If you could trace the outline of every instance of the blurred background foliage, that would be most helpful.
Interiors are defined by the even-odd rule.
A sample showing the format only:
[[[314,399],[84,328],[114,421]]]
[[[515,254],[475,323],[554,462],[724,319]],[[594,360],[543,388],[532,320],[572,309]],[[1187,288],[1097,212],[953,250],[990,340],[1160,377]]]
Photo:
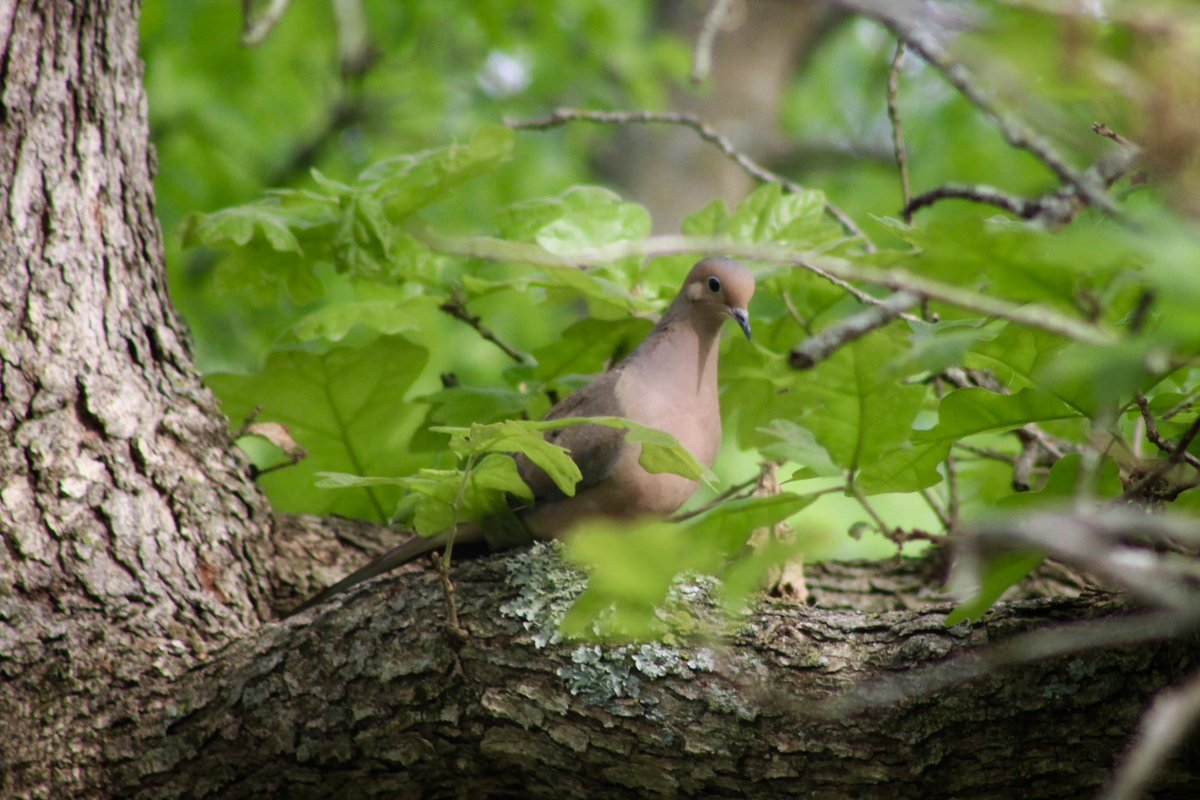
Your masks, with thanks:
[[[980,296],[1033,304],[1095,328],[1102,343],[1079,341],[952,303],[930,304],[935,315],[873,334],[805,374],[787,370],[786,352],[801,339],[864,307],[842,289],[810,273],[761,261],[753,344],[726,338],[722,368],[727,443],[715,469],[725,486],[754,477],[761,454],[787,459],[784,489],[801,495],[849,483],[851,489],[788,506],[800,550],[813,559],[896,553],[879,526],[931,533],[997,509],[1094,494],[1111,501],[1127,489],[1148,446],[1133,394],[1146,391],[1167,435],[1179,436],[1192,424],[1200,279],[1187,216],[1196,210],[1195,84],[1195,15],[1186,4],[1108,5],[1108,15],[1044,10],[1036,3],[933,4],[933,29],[999,112],[1027,121],[1080,172],[1117,146],[1090,129],[1097,120],[1147,146],[1149,167],[1114,190],[1133,226],[1087,211],[1066,228],[1020,222],[989,206],[953,201],[935,204],[906,227],[885,98],[897,40],[882,23],[828,5],[741,1],[717,38],[711,79],[691,84],[692,46],[708,3],[586,0],[294,3],[260,46],[242,47],[238,3],[147,0],[142,25],[152,132],[159,156],[157,188],[173,297],[192,328],[198,360],[237,428],[260,405],[263,418],[286,423],[309,459],[261,478],[278,508],[388,519],[401,497],[397,488],[314,489],[317,471],[393,477],[456,464],[444,437],[427,428],[539,414],[641,339],[693,257],[622,258],[588,271],[528,263],[502,244],[558,256],[677,231],[775,245],[858,269],[903,269]],[[914,194],[948,182],[988,184],[1029,199],[1060,189],[1061,179],[1043,160],[1006,142],[994,120],[911,52],[896,81]],[[794,194],[761,187],[688,130],[573,123],[542,131],[509,131],[499,123],[541,116],[557,108],[692,110],[773,171],[818,192]],[[1038,458],[1032,487],[1014,487],[1014,460],[1029,448],[1010,431],[1030,423],[1059,445]],[[821,211],[826,197],[848,213],[880,248],[872,254]],[[933,380],[947,367],[990,370],[1002,391]],[[273,446],[243,438],[261,468],[282,460]],[[973,452],[957,452],[952,494],[945,458],[967,436]],[[477,317],[512,353],[483,337],[462,318]],[[772,525],[759,507],[743,519]],[[345,8],[361,8],[364,18],[347,23]],[[1170,18],[1178,35],[1152,23]]]

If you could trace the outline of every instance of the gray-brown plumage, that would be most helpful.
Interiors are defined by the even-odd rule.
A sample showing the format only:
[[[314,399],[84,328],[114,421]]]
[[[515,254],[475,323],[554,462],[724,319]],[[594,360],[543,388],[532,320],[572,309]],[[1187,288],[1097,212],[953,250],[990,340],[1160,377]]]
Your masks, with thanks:
[[[670,433],[703,464],[712,466],[722,439],[717,380],[718,341],[722,324],[732,317],[750,337],[748,305],[755,289],[753,275],[736,260],[709,257],[697,263],[688,274],[678,295],[646,339],[628,358],[552,408],[545,419],[593,416],[621,416]],[[624,431],[593,425],[581,425],[547,432],[546,439],[568,450],[583,475],[572,498],[564,495],[547,475],[521,454],[516,457],[519,472],[534,494],[534,505],[517,512],[522,523],[536,539],[560,538],[582,519],[600,516],[624,518],[670,515],[694,493],[696,482],[671,473],[648,473],[639,465],[640,446],[627,444]],[[404,543],[305,602],[292,613],[298,613],[361,582],[381,574],[445,544],[447,533]],[[461,524],[455,533],[455,542],[482,541],[484,532],[478,523]]]

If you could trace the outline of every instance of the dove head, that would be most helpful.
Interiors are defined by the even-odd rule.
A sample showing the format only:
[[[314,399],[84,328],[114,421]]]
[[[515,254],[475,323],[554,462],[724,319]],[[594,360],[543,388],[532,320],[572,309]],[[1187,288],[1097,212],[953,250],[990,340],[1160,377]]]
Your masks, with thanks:
[[[686,300],[689,305],[689,315],[697,322],[716,329],[728,318],[733,317],[748,338],[751,334],[748,306],[755,289],[754,275],[739,262],[729,258],[711,257],[699,261],[689,273],[681,290],[679,300]]]

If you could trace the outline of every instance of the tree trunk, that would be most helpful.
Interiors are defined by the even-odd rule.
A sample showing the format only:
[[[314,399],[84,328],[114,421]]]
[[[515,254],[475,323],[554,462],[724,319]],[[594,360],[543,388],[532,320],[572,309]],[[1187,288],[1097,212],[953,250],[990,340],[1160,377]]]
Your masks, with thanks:
[[[922,604],[920,564],[816,570],[813,608],[764,604],[721,646],[602,648],[554,641],[553,617],[579,583],[548,548],[458,565],[455,575],[467,641],[444,633],[442,593],[435,576],[417,566],[287,623],[270,622],[271,610],[310,590],[357,557],[386,534],[369,526],[301,518],[273,520],[230,443],[217,408],[200,383],[165,289],[136,36],[137,3],[126,0],[42,1],[0,5],[0,535],[0,795],[19,797],[331,797],[572,796],[1084,797],[1103,779],[1150,695],[1197,662],[1194,643],[1178,641],[1061,658],[844,716],[818,715],[819,702],[883,675],[899,676],[1037,625],[1127,613],[1118,601],[1101,596],[1024,601],[1001,607],[984,625],[945,629],[942,606]],[[1163,776],[1163,796],[1194,797],[1200,788],[1195,769],[1183,761]]]
[[[218,410],[199,380],[165,287],[160,233],[153,209],[152,162],[137,40],[137,3],[43,1],[0,5],[0,478],[0,650],[3,787],[7,789],[56,786],[61,797],[102,782],[103,736],[126,713],[125,692],[150,676],[177,675],[217,648],[253,629],[264,610],[252,549],[264,540],[270,514],[228,441]]]

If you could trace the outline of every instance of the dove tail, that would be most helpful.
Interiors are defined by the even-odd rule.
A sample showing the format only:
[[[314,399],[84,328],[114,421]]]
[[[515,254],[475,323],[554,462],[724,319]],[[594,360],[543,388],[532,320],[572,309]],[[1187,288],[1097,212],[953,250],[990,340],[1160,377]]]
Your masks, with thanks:
[[[286,619],[309,609],[363,582],[388,572],[425,554],[445,545],[448,538],[448,533],[442,533],[428,538],[417,536],[393,548],[334,584],[324,589],[284,615]],[[456,540],[463,541],[465,531],[459,531]]]

